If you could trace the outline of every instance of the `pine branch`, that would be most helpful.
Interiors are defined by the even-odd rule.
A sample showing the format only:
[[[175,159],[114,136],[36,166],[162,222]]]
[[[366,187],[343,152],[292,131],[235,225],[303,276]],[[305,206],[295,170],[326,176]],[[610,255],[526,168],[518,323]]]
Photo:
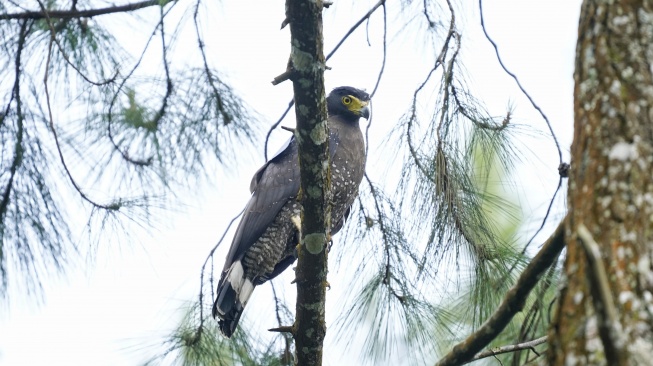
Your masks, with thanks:
[[[25,19],[29,19],[36,20],[48,18],[53,19],[64,19],[87,18],[106,14],[130,12],[153,6],[161,6],[166,5],[169,1],[155,0],[147,0],[139,2],[124,4],[126,5],[112,6],[103,8],[79,10],[73,7],[71,10],[61,10],[39,11],[29,11],[17,13],[10,13],[0,14],[0,20]]]
[[[479,353],[475,356],[467,363],[471,362],[485,358],[495,356],[500,354],[519,351],[521,350],[530,349],[534,352],[539,355],[535,350],[534,347],[541,344],[545,343],[548,337],[544,336],[539,338],[526,342],[513,345],[509,345],[493,348]]]
[[[437,362],[435,366],[449,366],[460,365],[472,360],[477,353],[499,335],[516,314],[522,310],[526,299],[539,280],[541,276],[553,263],[565,245],[564,234],[566,219],[563,219],[549,239],[545,243],[540,251],[532,260],[521,275],[516,283],[506,295],[503,301],[491,317],[475,332],[454,347],[450,352]]]
[[[9,178],[5,187],[0,204],[0,225],[5,225],[5,216],[8,208],[14,180],[18,168],[22,160],[23,147],[22,144],[24,131],[22,105],[20,92],[21,62],[22,54],[27,36],[28,25],[28,21],[24,20],[21,24],[15,60],[15,81],[12,90],[11,98],[16,101],[18,131],[16,137],[13,161],[9,170]],[[0,277],[5,282],[4,269],[2,263],[4,255],[0,244]],[[0,123],[6,118],[11,104],[11,99],[10,101]]]
[[[291,58],[294,70],[293,86],[297,127],[295,133],[298,142],[299,162],[301,179],[300,188],[300,200],[302,207],[301,244],[297,247],[298,261],[296,271],[297,293],[295,329],[294,335],[296,354],[296,364],[304,366],[313,365],[321,365],[324,339],[326,331],[325,318],[325,307],[327,268],[327,256],[326,245],[330,238],[331,206],[327,203],[331,200],[330,173],[329,168],[327,112],[324,84],[324,72],[325,60],[323,52],[322,17],[323,1],[286,0],[286,17],[290,23],[292,51]]]

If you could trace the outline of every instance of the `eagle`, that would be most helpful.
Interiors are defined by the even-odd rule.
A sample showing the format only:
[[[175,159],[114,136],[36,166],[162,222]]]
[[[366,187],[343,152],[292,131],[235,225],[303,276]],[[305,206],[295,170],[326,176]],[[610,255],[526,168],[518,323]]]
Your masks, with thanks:
[[[246,206],[230,247],[216,292],[217,296],[212,311],[213,318],[219,318],[219,327],[223,335],[229,338],[235,330],[246,305],[255,287],[279,275],[296,260],[296,246],[299,242],[298,221],[301,207],[297,198],[300,187],[300,174],[297,142],[293,135],[276,155],[264,164],[254,175],[250,184],[251,197]],[[340,230],[358,193],[358,189],[364,175],[366,157],[365,144],[359,124],[360,117],[369,119],[369,93],[349,86],[342,86],[332,90],[326,99],[327,104],[332,193],[332,235]]]

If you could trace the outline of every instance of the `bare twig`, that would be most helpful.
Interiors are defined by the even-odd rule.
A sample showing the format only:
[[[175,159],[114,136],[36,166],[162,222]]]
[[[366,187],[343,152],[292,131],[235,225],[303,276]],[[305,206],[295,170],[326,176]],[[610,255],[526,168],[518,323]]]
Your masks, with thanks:
[[[378,75],[376,83],[370,95],[370,99],[372,99],[377,91],[384,72],[385,67],[387,58],[387,11],[385,3],[382,4],[383,10],[383,23],[384,27],[383,40],[383,58],[381,68]],[[371,127],[373,120],[374,116],[373,113],[371,117],[368,121],[365,131],[365,150],[366,156],[368,156],[369,146],[369,131]]]
[[[269,139],[272,133],[280,124],[289,112],[294,105],[294,99],[289,102],[289,103],[286,109],[282,114],[280,118],[270,127],[267,133],[264,145],[264,158],[267,163],[268,160],[268,147]]]
[[[58,154],[63,167],[70,181],[74,188],[84,200],[91,204],[94,208],[103,209],[109,211],[119,211],[122,205],[119,200],[108,205],[104,204],[99,204],[86,195],[73,177],[68,167],[63,154],[54,123],[51,105],[51,99],[49,91],[48,83],[50,64],[52,54],[52,50],[54,42],[54,34],[51,34],[50,42],[48,48],[47,58],[45,66],[45,72],[43,81],[49,120],[49,125],[53,135]],[[41,1],[38,2],[42,5]]]
[[[200,279],[199,303],[200,315],[200,325],[198,328],[198,332],[203,326],[204,321],[203,310],[203,295],[204,277],[206,266],[209,260],[213,258],[215,252],[221,244],[230,228],[239,217],[244,213],[244,209],[234,217],[230,221],[217,243],[210,251],[201,268]],[[213,271],[211,271],[211,280],[213,277]]]
[[[277,321],[278,326],[277,328],[269,329],[269,331],[274,332],[284,327],[282,324],[281,313],[281,302],[277,294],[275,285],[274,281],[269,281],[272,289],[275,306],[275,313]],[[282,364],[287,365],[291,364],[292,360],[291,348],[292,336],[292,331],[290,332],[284,332],[287,333],[283,335],[285,345],[285,349],[283,354],[281,358]]]
[[[165,30],[164,19],[166,14],[164,12],[163,7],[160,7],[160,16],[159,25],[161,34],[162,50],[162,61],[166,77],[166,93],[163,98],[162,104],[154,117],[152,123],[157,130],[161,120],[164,116],[166,112],[168,101],[173,91],[173,84],[171,79],[167,57],[168,45],[167,47],[165,36]]]
[[[565,245],[564,234],[566,219],[563,219],[549,239],[544,244],[538,254],[534,257],[518,279],[516,284],[509,290],[501,304],[490,318],[477,330],[463,341],[454,346],[450,352],[437,362],[435,366],[450,366],[459,365],[469,361],[484,347],[496,337],[507,325],[517,313],[523,309],[526,299],[539,280],[541,276],[555,261]]]
[[[390,241],[387,235],[387,230],[384,222],[382,218],[382,212],[380,204],[378,194],[367,173],[365,172],[364,177],[370,188],[370,192],[371,192],[378,218],[379,228],[382,235],[384,246],[384,257],[385,263],[384,276],[382,282],[388,289],[393,296],[401,301],[402,301],[402,297],[395,290],[390,281],[391,274],[390,253]]]
[[[430,28],[434,27],[436,23],[432,20],[429,14],[428,9],[428,2],[427,0],[423,0],[423,13],[425,17],[426,18]]]
[[[544,227],[547,221],[553,206],[556,197],[562,186],[563,177],[561,176],[558,183],[557,187],[548,205],[547,210],[539,228],[536,231],[531,237],[522,250],[521,255],[523,256],[526,252],[528,248],[535,238],[541,231]],[[508,273],[512,272],[513,267]]]
[[[383,58],[381,68],[378,75],[376,83],[370,95],[370,99],[373,98],[379,86],[381,79],[383,75],[386,63],[387,55],[387,10],[384,2],[382,5],[383,11],[383,23],[384,27],[383,40]]]
[[[272,82],[271,83],[276,86],[277,85],[287,80],[289,80],[293,77],[294,71],[292,68],[288,68],[286,71],[274,78]]]
[[[485,26],[483,13],[482,0],[479,0],[479,5],[481,21],[481,26],[483,30],[484,34],[486,38],[492,45],[500,65],[506,73],[514,79],[519,88],[522,92],[527,98],[530,102],[533,107],[537,110],[545,121],[547,126],[554,141],[556,146],[559,157],[559,163],[562,165],[563,161],[561,149],[556,136],[549,120],[542,110],[535,102],[530,95],[524,88],[519,81],[516,75],[509,71],[503,62],[500,56],[497,45],[489,35],[487,31]]]
[[[292,326],[279,326],[281,327],[271,328],[267,330],[271,332],[287,333],[294,334],[294,331]]]
[[[479,353],[467,362],[463,363],[464,364],[485,358],[494,356],[505,353],[514,352],[522,350],[529,349],[538,355],[539,354],[534,347],[541,344],[546,343],[547,338],[548,337],[544,336],[539,338],[526,342],[513,345],[509,345],[493,348]]]
[[[10,13],[0,14],[0,20],[25,19],[29,19],[36,20],[43,19],[48,17],[56,19],[64,19],[79,18],[83,17],[88,18],[96,16],[117,13],[121,13],[134,11],[153,6],[163,6],[170,2],[175,2],[176,0],[167,1],[157,0],[148,0],[139,2],[124,4],[126,5],[112,6],[103,8],[79,10],[74,9],[68,10],[54,10],[46,12],[42,11],[27,11],[20,13]]]
[[[354,31],[366,20],[381,6],[384,5],[386,0],[379,0],[368,12],[355,23],[341,39],[336,45],[333,50],[326,55],[327,62],[336,52],[339,48]]]

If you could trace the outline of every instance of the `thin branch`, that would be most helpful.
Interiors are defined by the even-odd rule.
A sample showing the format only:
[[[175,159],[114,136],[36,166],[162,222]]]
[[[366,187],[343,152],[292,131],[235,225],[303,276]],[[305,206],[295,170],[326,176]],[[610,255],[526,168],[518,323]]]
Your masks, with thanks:
[[[292,326],[279,326],[281,327],[271,328],[267,330],[271,332],[287,333],[294,334],[294,330]]]
[[[380,0],[362,17],[354,24],[342,38],[330,53],[325,57],[327,62],[336,52],[339,48],[352,33],[366,20],[381,6],[384,5],[386,0]]]
[[[389,245],[390,241],[387,235],[387,230],[384,223],[381,209],[378,194],[367,173],[365,173],[364,177],[370,188],[370,192],[371,192],[378,218],[379,228],[382,235],[384,246],[384,256],[385,261],[384,276],[382,282],[389,290],[394,297],[403,302],[403,297],[396,292],[389,280],[391,276],[390,253],[390,247]]]
[[[487,31],[485,26],[483,13],[482,0],[479,0],[479,5],[481,21],[481,26],[483,30],[484,34],[486,38],[492,45],[500,65],[506,73],[514,79],[519,88],[522,92],[527,98],[530,102],[533,107],[538,111],[545,121],[556,146],[559,157],[559,163],[562,164],[563,163],[562,152],[559,143],[548,118],[544,113],[541,108],[537,105],[530,95],[524,88],[519,81],[516,75],[509,71],[503,62],[500,56],[497,45],[489,35]]]
[[[325,61],[328,61],[336,52],[339,48],[359,26],[375,12],[380,6],[384,5],[386,0],[380,0],[365,14],[355,23],[341,39],[331,52],[325,57]],[[286,116],[294,104],[294,99],[289,102],[288,106],[281,116],[270,128],[267,133],[264,145],[264,156],[266,162],[268,159],[268,145],[270,136],[274,129],[276,129]]]
[[[27,11],[19,13],[10,13],[0,14],[0,20],[25,19],[40,20],[48,17],[56,19],[87,18],[96,16],[117,13],[130,12],[153,6],[163,6],[170,2],[176,2],[177,0],[166,1],[158,0],[148,0],[139,2],[124,4],[126,5],[112,6],[103,8],[79,10],[75,9],[68,10],[36,11]]]
[[[63,154],[54,123],[52,112],[48,83],[50,64],[52,53],[52,47],[54,42],[53,35],[51,35],[45,67],[45,72],[43,81],[49,120],[49,126],[53,135],[58,154],[63,167],[68,177],[70,182],[83,199],[89,203],[95,208],[103,209],[109,211],[118,211],[121,207],[121,202],[115,202],[108,205],[97,203],[85,194],[73,177],[68,167]]]
[[[387,58],[387,11],[385,3],[382,5],[383,9],[383,23],[384,27],[383,40],[383,58],[381,68],[378,75],[376,83],[370,95],[370,99],[372,99],[377,91],[384,72]],[[369,146],[369,131],[371,127],[373,120],[374,116],[372,113],[372,117],[368,120],[367,125],[365,129],[365,150],[366,156],[368,156]]]
[[[493,348],[479,353],[469,361],[462,364],[464,364],[485,358],[495,356],[500,354],[514,352],[527,349],[531,350],[539,356],[539,353],[535,351],[534,347],[547,342],[547,335],[539,338],[526,342],[513,345],[509,345]]]
[[[423,0],[423,13],[426,18],[428,23],[429,23],[429,27],[434,27],[436,23],[432,20],[428,12],[427,0]]]
[[[136,70],[140,65],[149,46],[155,35],[160,23],[157,23],[157,25],[151,33],[138,59],[132,68],[123,79],[113,96],[108,108],[107,117],[107,134],[113,146],[115,151],[117,151],[124,160],[131,164],[142,167],[150,165],[152,163],[153,157],[137,160],[130,157],[127,152],[122,150],[114,138],[112,129],[113,119],[113,108],[124,86]],[[174,7],[175,2],[173,5],[166,10],[164,16],[168,14]]]
[[[208,80],[208,82],[212,89],[214,96],[216,100],[217,108],[223,118],[223,123],[227,124],[231,122],[231,117],[224,111],[222,97],[217,88],[214,81],[214,77],[210,69],[206,56],[205,45],[202,39],[198,18],[199,12],[199,7],[201,0],[197,0],[194,11],[193,18],[196,33],[197,37],[198,46],[202,57],[204,69]]]
[[[292,68],[288,68],[288,69],[278,76],[277,76],[273,79],[272,80],[272,85],[278,85],[282,83],[287,80],[289,80],[293,77],[294,71]]]
[[[523,256],[526,252],[529,246],[535,238],[541,231],[544,227],[547,221],[551,211],[557,195],[562,185],[563,177],[561,176],[558,183],[557,187],[548,205],[547,210],[539,228],[533,235],[527,243],[522,250],[521,255]],[[509,273],[512,272],[513,266]]]
[[[623,364],[620,359],[622,354],[621,349],[626,339],[621,329],[617,310],[611,292],[607,272],[602,259],[599,245],[593,238],[589,230],[581,223],[577,229],[577,234],[586,253],[590,270],[592,271],[592,275],[588,276],[593,292],[599,296],[592,296],[595,309],[600,315],[600,335],[609,364]]]
[[[289,102],[289,103],[286,109],[281,116],[270,128],[267,133],[264,145],[264,158],[267,163],[268,160],[268,147],[269,139],[271,135],[272,132],[276,129],[286,116],[294,105],[294,99]]]
[[[457,106],[457,110],[470,121],[478,127],[484,129],[499,132],[503,130],[509,125],[511,118],[511,113],[509,110],[507,113],[501,124],[489,123],[485,121],[478,121],[477,118],[473,117],[459,99],[457,89],[454,85],[451,85],[451,93]]]
[[[15,60],[15,79],[11,99],[16,99],[17,122],[18,128],[15,145],[13,161],[9,171],[9,178],[0,202],[0,223],[4,224],[4,217],[7,211],[14,180],[18,167],[22,160],[23,149],[22,144],[24,129],[23,121],[22,104],[20,96],[20,78],[21,72],[22,54],[27,36],[28,31],[27,26],[28,20],[22,20],[17,47],[17,52]],[[2,117],[3,121],[7,116],[11,102],[10,100],[5,113]],[[0,251],[0,260],[4,260],[1,250]],[[2,276],[4,282],[6,277]],[[1,266],[0,268],[5,268]]]
[[[290,328],[290,332],[286,332],[283,336],[285,345],[285,350],[281,357],[281,361],[283,365],[291,365],[293,357],[291,353],[291,349],[292,337],[293,332],[292,327],[285,327]],[[278,331],[283,328],[281,316],[281,302],[277,294],[275,285],[274,281],[269,281],[272,289],[275,305],[275,313],[278,325],[277,329],[276,327],[268,330],[272,332]]]
[[[45,14],[45,19],[47,23],[51,33],[51,38],[55,43],[62,56],[68,65],[70,65],[84,80],[93,85],[97,86],[101,86],[109,84],[114,82],[119,74],[119,70],[117,68],[114,74],[111,78],[100,81],[93,81],[85,74],[70,60],[63,47],[60,43],[56,36],[57,31],[56,31],[51,19],[50,13],[46,8],[42,1],[38,1],[40,7],[43,14]]]
[[[544,218],[543,218],[539,227],[536,231],[531,237],[524,247],[521,252],[521,256],[525,255],[528,248],[533,241],[536,237],[542,230],[547,222],[556,198],[562,186],[563,179],[568,177],[563,174],[563,168],[567,167],[565,171],[568,172],[569,165],[565,163],[562,163],[559,168],[560,174],[559,182],[555,191],[548,205]],[[508,277],[516,267],[518,265],[519,259],[516,259],[511,268],[504,277],[504,279]]]
[[[555,261],[565,245],[564,232],[566,221],[565,217],[551,236],[544,244],[542,248],[525,269],[513,287],[509,290],[501,304],[490,318],[476,331],[463,341],[454,346],[450,352],[437,362],[435,366],[450,366],[459,365],[469,361],[483,348],[499,335],[517,313],[523,309],[526,299],[539,280],[541,276]]]
[[[379,86],[381,79],[383,75],[386,63],[387,55],[387,11],[385,3],[382,4],[383,10],[383,23],[384,27],[383,32],[384,30],[383,37],[383,58],[381,68],[378,75],[376,83],[370,95],[370,99],[373,98]]]
[[[418,88],[414,91],[413,96],[411,110],[411,115],[408,121],[406,135],[410,154],[417,166],[424,176],[432,178],[432,174],[428,173],[428,170],[424,167],[419,158],[417,150],[413,144],[411,131],[415,120],[416,120],[417,104],[417,99],[418,95],[426,85],[437,69],[444,65],[449,49],[449,44],[451,39],[455,39],[458,45],[457,50],[460,46],[460,42],[458,34],[455,30],[455,13],[452,4],[447,0],[451,16],[449,30],[442,47],[435,61],[434,65]]]
[[[162,61],[166,77],[166,93],[163,98],[162,104],[160,108],[157,112],[152,122],[157,130],[161,120],[164,116],[166,112],[167,107],[169,98],[171,96],[173,89],[173,84],[171,79],[167,57],[167,52],[168,48],[166,44],[164,19],[166,15],[163,10],[163,7],[160,7],[160,18],[159,25],[161,33],[162,51]]]
[[[244,213],[244,209],[234,217],[230,221],[217,243],[210,251],[201,268],[200,279],[199,303],[200,315],[200,325],[198,328],[198,332],[202,328],[204,323],[203,306],[203,297],[204,277],[206,266],[209,260],[213,258],[215,252],[223,241],[227,233],[236,220]],[[211,271],[211,280],[213,277],[213,271]]]

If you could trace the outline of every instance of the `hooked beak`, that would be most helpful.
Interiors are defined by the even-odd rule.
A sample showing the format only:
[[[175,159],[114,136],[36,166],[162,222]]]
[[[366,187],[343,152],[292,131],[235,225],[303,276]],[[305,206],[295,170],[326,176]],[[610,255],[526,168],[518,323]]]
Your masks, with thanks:
[[[370,114],[370,110],[368,106],[368,103],[365,103],[365,104],[361,110],[360,111],[360,116],[368,120],[369,120]]]

